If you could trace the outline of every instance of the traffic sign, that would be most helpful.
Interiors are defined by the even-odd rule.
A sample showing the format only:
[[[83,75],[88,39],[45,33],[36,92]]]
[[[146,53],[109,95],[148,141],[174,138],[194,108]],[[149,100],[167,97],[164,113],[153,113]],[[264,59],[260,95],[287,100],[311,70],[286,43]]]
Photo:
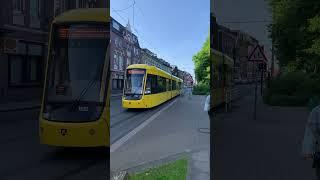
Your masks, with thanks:
[[[261,46],[260,45],[256,45],[256,46],[252,52],[251,53],[248,59],[248,61],[255,61],[267,63],[268,61]]]

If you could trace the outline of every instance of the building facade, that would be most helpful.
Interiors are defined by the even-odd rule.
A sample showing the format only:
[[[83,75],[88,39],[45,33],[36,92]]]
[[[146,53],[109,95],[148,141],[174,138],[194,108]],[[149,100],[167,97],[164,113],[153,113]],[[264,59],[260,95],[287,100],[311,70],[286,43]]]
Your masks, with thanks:
[[[46,60],[48,40],[48,34],[50,25],[54,17],[70,9],[92,7],[109,7],[110,5],[107,1],[103,0],[54,0],[50,1],[36,0],[0,0],[1,5],[0,8],[0,97],[5,96],[9,93],[17,90],[26,91],[26,88],[35,91],[34,88],[42,90]]]
[[[6,96],[8,93],[17,89],[26,88],[37,88],[42,87],[44,68],[46,58],[48,31],[49,24],[52,19],[52,15],[53,9],[50,9],[51,5],[49,1],[33,0],[1,0],[0,13],[1,11],[0,20],[0,96]]]
[[[191,74],[185,71],[181,71],[180,74],[181,74],[181,78],[183,81],[184,86],[187,87],[192,87],[194,83],[193,80],[193,78]]]
[[[157,55],[149,50],[145,48],[143,48],[141,52],[141,63],[149,65],[158,67],[158,68],[163,70],[171,74],[172,72],[170,63],[169,63],[162,59],[157,57]]]
[[[123,88],[124,82],[125,71],[126,67],[132,64],[137,64],[141,63],[141,52],[140,47],[137,36],[131,32],[130,24],[128,23],[126,27],[122,25],[113,18],[111,24],[111,33],[110,31],[111,38],[110,51],[111,69],[112,93],[121,93]]]
[[[240,31],[233,31],[237,38],[236,42],[235,59],[235,79],[242,81],[243,80],[248,81],[252,81],[255,75],[256,68],[257,68],[255,64],[248,59],[253,50],[258,44],[259,43],[256,39],[244,32]],[[253,55],[256,56],[260,56],[258,53],[257,55]]]

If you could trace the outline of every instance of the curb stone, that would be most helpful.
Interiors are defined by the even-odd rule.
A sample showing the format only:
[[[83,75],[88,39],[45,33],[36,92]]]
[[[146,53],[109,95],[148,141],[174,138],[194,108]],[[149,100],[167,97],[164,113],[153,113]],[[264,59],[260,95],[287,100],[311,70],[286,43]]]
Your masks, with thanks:
[[[32,106],[19,108],[15,108],[1,109],[0,107],[0,112],[9,112],[18,111],[29,110],[34,109],[38,109],[42,106],[39,105],[35,105],[37,106]]]

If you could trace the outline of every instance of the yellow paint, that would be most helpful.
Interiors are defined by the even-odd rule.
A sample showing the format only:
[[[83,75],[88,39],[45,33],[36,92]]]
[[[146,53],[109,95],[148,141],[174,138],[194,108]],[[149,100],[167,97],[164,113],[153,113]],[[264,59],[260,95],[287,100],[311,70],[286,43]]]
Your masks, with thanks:
[[[122,104],[123,108],[151,108],[159,105],[181,94],[181,88],[180,90],[176,89],[178,90],[173,90],[155,94],[152,94],[144,95],[144,90],[143,93],[142,98],[139,100],[126,100],[122,97]],[[145,64],[135,64],[127,67],[127,69],[145,69],[146,71],[146,75],[151,74],[161,76],[166,78],[170,80],[173,80],[177,82],[184,82],[180,78],[173,76],[170,74],[154,66],[150,66]],[[144,85],[143,89],[145,89],[146,79],[145,77],[144,79]]]
[[[72,147],[96,147],[101,146],[110,147],[110,129],[109,131],[110,123],[110,78],[106,81],[108,81],[108,89],[104,88],[107,84],[102,83],[102,90],[99,92],[103,92],[107,91],[106,103],[101,116],[98,121],[83,123],[72,123],[52,122],[44,119],[42,114],[44,106],[45,87],[43,93],[41,110],[39,117],[39,131],[40,143],[43,144],[55,146]],[[87,22],[91,22],[106,23],[110,22],[110,16],[109,9],[97,8],[90,8],[88,9],[82,9],[70,10],[55,18],[52,24],[59,23]],[[106,74],[109,69],[109,45],[106,54],[106,65],[103,69],[107,70],[103,72],[103,77],[106,77]],[[51,50],[52,32],[52,26],[51,29],[48,49]],[[68,134],[64,135],[60,134],[62,129],[68,129]],[[50,59],[49,57],[50,53],[48,53],[46,69],[46,75],[48,70],[48,63]],[[45,81],[46,83],[47,78],[46,76]]]
[[[211,86],[211,93],[210,107],[213,108],[223,103],[225,103],[225,95],[227,90],[230,90],[230,85],[232,77],[232,75],[233,59],[215,50],[211,49],[211,76],[210,76],[212,88]],[[222,72],[220,74],[218,67],[220,66],[224,67],[223,68]],[[221,76],[222,81],[218,82],[218,76]],[[225,81],[222,80],[225,79]]]

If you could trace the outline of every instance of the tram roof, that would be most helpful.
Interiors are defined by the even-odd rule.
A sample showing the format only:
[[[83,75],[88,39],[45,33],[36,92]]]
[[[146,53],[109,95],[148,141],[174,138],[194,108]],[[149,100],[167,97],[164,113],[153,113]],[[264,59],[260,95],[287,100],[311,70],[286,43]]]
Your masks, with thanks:
[[[83,22],[81,21],[90,22],[110,22],[110,9],[108,8],[78,8],[80,9],[75,9],[67,11],[56,17],[53,21],[53,23],[70,22]]]
[[[136,68],[141,69],[151,70],[161,72],[161,73],[166,75],[168,76],[172,76],[172,77],[181,81],[182,81],[182,79],[171,74],[155,66],[153,66],[145,64],[133,64],[131,65],[130,65],[126,68],[128,69],[132,69]]]
[[[211,49],[212,53],[212,55],[215,55],[219,57],[218,59],[214,59],[214,57],[211,57],[211,61],[215,60],[215,63],[220,64],[222,63],[223,59],[222,57],[224,57],[224,64],[231,66],[235,65],[234,64],[233,59],[231,58],[227,55],[213,49]]]

